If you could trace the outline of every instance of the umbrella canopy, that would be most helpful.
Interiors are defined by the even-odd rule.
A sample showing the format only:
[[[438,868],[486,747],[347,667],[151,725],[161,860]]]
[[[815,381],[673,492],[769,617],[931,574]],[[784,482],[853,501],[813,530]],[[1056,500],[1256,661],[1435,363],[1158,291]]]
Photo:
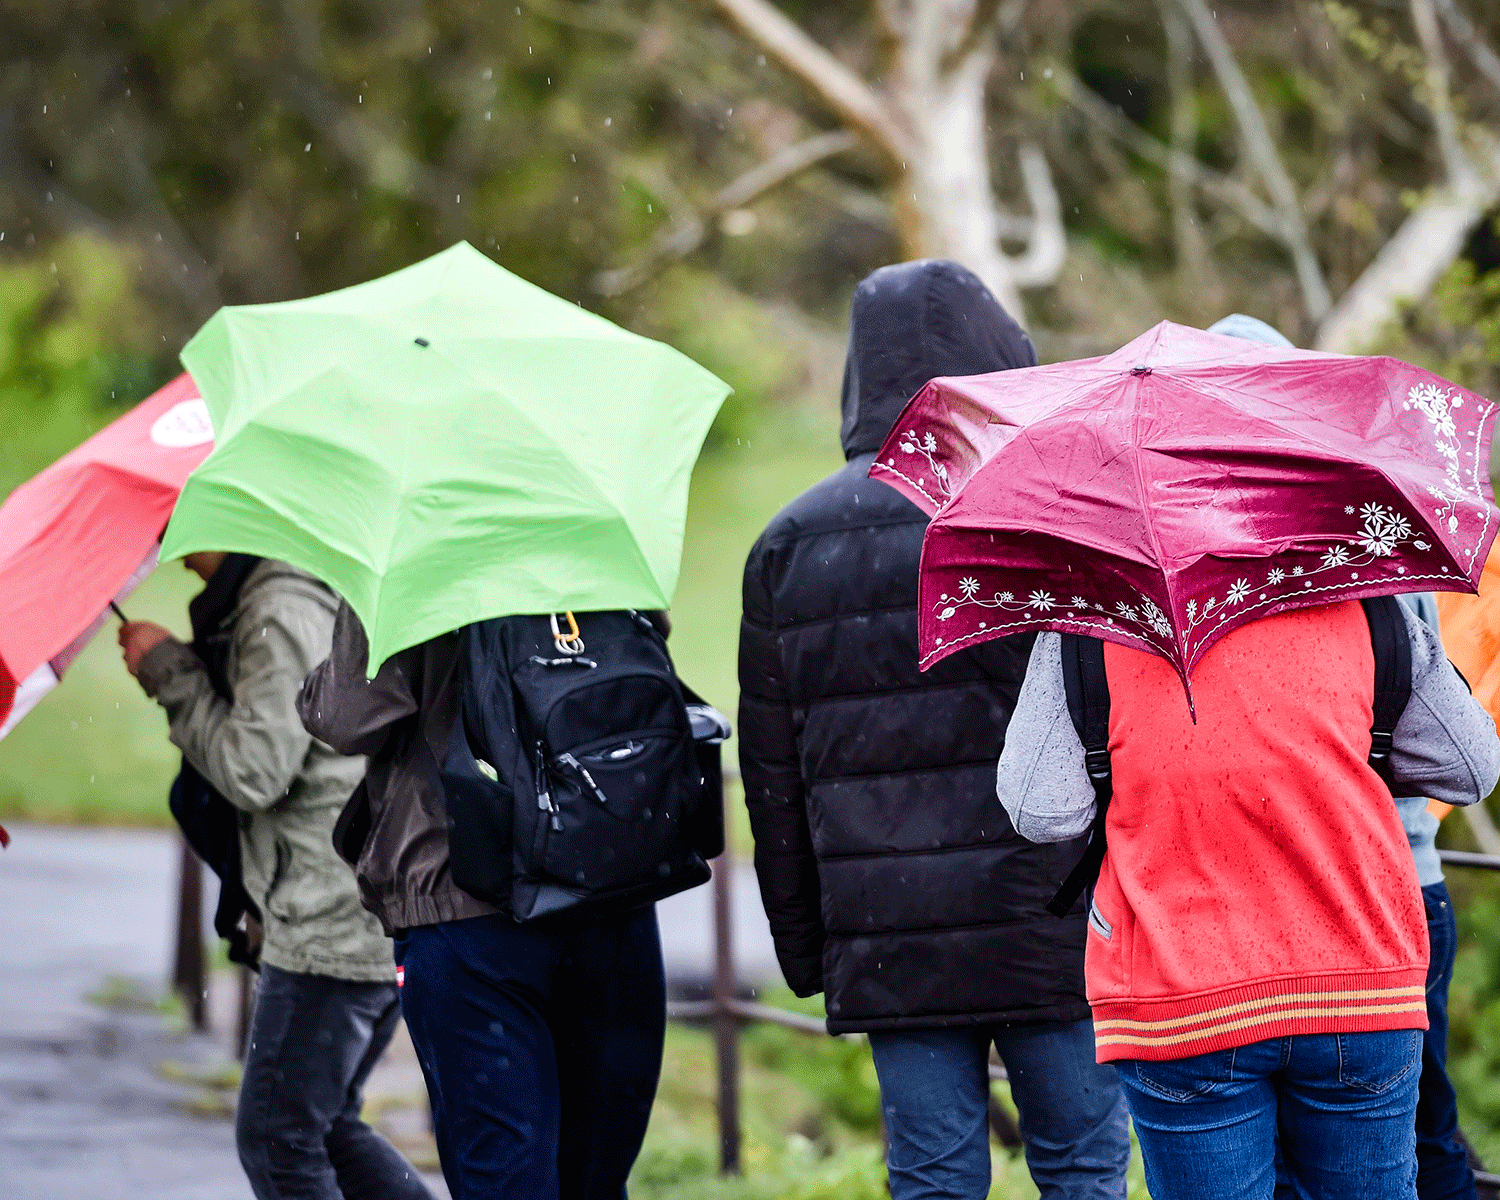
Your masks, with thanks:
[[[237,551],[278,558],[309,570],[347,598],[369,633],[372,669],[394,652],[478,620],[515,613],[669,607],[679,569],[690,471],[728,386],[676,350],[628,331],[519,279],[465,243],[382,279],[307,300],[221,309],[184,349],[183,360],[201,387],[219,436],[215,451],[188,481],[164,541],[167,558],[202,550]]]
[[[156,564],[158,542],[185,479],[211,449],[213,433],[206,408],[189,376],[183,374],[13,492],[0,506],[0,738],[6,734],[59,680],[64,670],[105,622],[111,602],[123,599]]]
[[[1390,358],[1360,358],[1268,346],[1164,322],[1106,357],[929,383],[909,404],[870,471],[934,515],[923,544],[919,641],[923,667],[980,640],[1046,628],[1086,634],[1160,654],[1175,665],[1185,682],[1209,646],[1233,628],[1266,615],[1340,600],[1429,589],[1475,591],[1498,521],[1487,471],[1495,409],[1489,402],[1428,372]]]

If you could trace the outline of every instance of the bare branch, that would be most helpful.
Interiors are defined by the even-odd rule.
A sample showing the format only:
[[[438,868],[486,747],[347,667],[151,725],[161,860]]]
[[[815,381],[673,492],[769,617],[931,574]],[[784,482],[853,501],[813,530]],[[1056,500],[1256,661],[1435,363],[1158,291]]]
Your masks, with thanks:
[[[1167,58],[1170,113],[1171,157],[1169,175],[1169,199],[1172,215],[1178,269],[1200,275],[1207,268],[1210,257],[1206,240],[1197,220],[1191,175],[1184,165],[1192,158],[1198,122],[1197,106],[1193,86],[1193,49],[1192,34],[1182,13],[1171,0],[1158,0],[1159,15],[1167,35]]]
[[[1019,147],[1019,161],[1033,217],[1024,253],[1009,258],[1011,278],[1017,287],[1045,286],[1055,281],[1063,265],[1067,253],[1066,236],[1060,203],[1045,156],[1035,143],[1025,142]]]
[[[1466,239],[1500,191],[1486,184],[1487,190],[1459,194],[1445,189],[1428,197],[1406,219],[1322,321],[1316,339],[1316,348],[1354,354],[1363,351],[1387,322],[1396,316],[1400,303],[1424,297],[1461,252]]]
[[[1008,35],[1018,28],[1024,17],[1029,4],[1029,0],[1004,0],[998,12],[998,22],[1001,32]]]
[[[715,7],[747,37],[811,89],[836,116],[881,151],[896,166],[910,159],[908,134],[884,99],[870,86],[767,0],[711,0]]]
[[[1459,140],[1458,125],[1449,99],[1447,62],[1433,0],[1409,0],[1412,17],[1426,56],[1428,95],[1447,177],[1447,186],[1433,190],[1399,227],[1323,320],[1317,334],[1317,348],[1345,352],[1361,352],[1397,314],[1401,304],[1424,297],[1462,252],[1466,238],[1500,196],[1500,185],[1495,182],[1500,156],[1491,145],[1484,175],[1477,169]]]
[[[1203,165],[1196,158],[1166,146],[1131,121],[1064,69],[1054,65],[1054,83],[1066,100],[1087,118],[1139,156],[1169,172],[1176,171],[1206,195],[1232,210],[1260,232],[1278,241],[1283,240],[1283,231],[1276,214],[1264,201],[1238,180]]]
[[[837,130],[818,135],[784,148],[769,159],[744,173],[717,192],[706,210],[713,215],[745,206],[819,162],[853,149],[859,144],[858,138],[847,130]]]
[[[1325,316],[1332,302],[1322,270],[1313,251],[1298,197],[1265,122],[1264,117],[1232,52],[1205,0],[1177,0],[1194,28],[1234,115],[1248,156],[1270,196],[1281,227],[1281,239],[1291,255],[1307,312],[1316,320]]]
[[[1483,803],[1464,806],[1463,811],[1471,830],[1483,853],[1494,855],[1500,854],[1500,833]]]
[[[1446,175],[1451,186],[1461,192],[1480,185],[1475,168],[1462,147],[1451,101],[1448,62],[1432,0],[1410,0],[1411,16],[1424,52],[1427,80],[1427,101],[1432,113]]]
[[[1500,89],[1500,56],[1487,42],[1458,6],[1454,0],[1434,0],[1441,18],[1446,23],[1456,42],[1466,51],[1475,67],[1483,74],[1496,89]]]
[[[599,273],[592,282],[593,290],[605,296],[614,297],[639,286],[671,262],[693,253],[707,240],[711,223],[724,214],[747,205],[820,162],[854,148],[861,143],[856,135],[845,129],[822,134],[792,145],[733,180],[718,191],[703,208],[702,212],[663,230],[652,240],[643,259],[635,264]]]
[[[944,65],[951,70],[978,47],[986,35],[996,28],[1002,0],[974,0],[973,8],[962,36],[944,59]]]

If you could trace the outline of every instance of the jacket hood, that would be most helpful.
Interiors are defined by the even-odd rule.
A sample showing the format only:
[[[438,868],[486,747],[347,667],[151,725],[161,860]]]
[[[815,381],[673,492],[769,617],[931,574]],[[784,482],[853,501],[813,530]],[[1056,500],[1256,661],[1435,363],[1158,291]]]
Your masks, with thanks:
[[[1238,313],[1232,313],[1208,327],[1207,332],[1254,341],[1269,345],[1286,348],[1293,348],[1293,343],[1274,327],[1257,318]]]
[[[263,593],[269,589],[272,603],[276,592],[290,592],[315,601],[331,613],[337,612],[339,597],[326,584],[305,570],[280,560],[265,558],[260,560],[245,580],[239,592],[238,612],[243,612],[247,606],[261,602]]]
[[[1032,340],[972,272],[950,261],[925,260],[880,268],[862,280],[853,297],[849,341],[843,385],[841,439],[846,459],[878,450],[910,398],[933,377],[978,374],[1038,364]]]

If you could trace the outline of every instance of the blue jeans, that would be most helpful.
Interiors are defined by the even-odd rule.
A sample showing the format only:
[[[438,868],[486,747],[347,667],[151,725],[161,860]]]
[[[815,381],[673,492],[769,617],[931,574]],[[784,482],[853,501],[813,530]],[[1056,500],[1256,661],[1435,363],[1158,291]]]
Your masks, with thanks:
[[[1475,1200],[1475,1181],[1460,1140],[1455,1094],[1446,1074],[1446,1057],[1448,1022],[1447,1006],[1456,950],[1457,933],[1452,904],[1444,882],[1422,888],[1427,915],[1431,955],[1426,984],[1427,1011],[1430,1028],[1424,1036],[1416,1122],[1418,1170],[1417,1189],[1420,1200]]]
[[[391,1039],[400,1016],[396,988],[390,984],[349,982],[316,975],[287,972],[263,963],[257,990],[236,1119],[236,1134],[240,1160],[256,1200],[433,1200],[414,1168],[395,1149],[360,1119],[363,1084]]]
[[[1295,1195],[1323,1200],[1412,1200],[1416,1194],[1415,1122],[1423,1038],[1418,1029],[1366,1033],[1310,1035],[1270,1039],[1237,1048],[1166,1062],[1127,1060],[1116,1062],[1142,1151],[1148,1187],[1154,1200],[1231,1200],[1274,1196],[1278,1139],[1288,1178]]]
[[[665,1000],[662,959],[654,907],[557,927],[521,926],[502,914],[402,930],[395,940],[396,958],[403,970],[402,1006],[431,1098],[439,1157],[453,1200],[625,1200],[627,1178],[644,1138],[664,1052]]]
[[[1086,1020],[1075,1023],[1045,1023],[916,1031],[876,1032],[869,1034],[889,1139],[888,1170],[892,1200],[981,1200],[989,1195],[991,1176],[987,1114],[989,1048],[992,1040],[1007,1070],[1029,1168],[1043,1200],[1122,1200],[1130,1151],[1125,1105],[1112,1070],[1095,1062],[1093,1024]]]

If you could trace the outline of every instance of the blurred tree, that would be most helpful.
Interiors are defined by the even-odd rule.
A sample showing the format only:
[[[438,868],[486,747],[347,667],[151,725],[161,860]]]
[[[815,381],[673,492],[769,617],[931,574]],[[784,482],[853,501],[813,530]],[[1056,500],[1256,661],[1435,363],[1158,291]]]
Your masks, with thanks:
[[[724,17],[807,87],[823,106],[879,153],[890,184],[907,257],[946,257],[966,264],[982,278],[1009,311],[1023,318],[1019,287],[1050,285],[1062,268],[1066,247],[1060,206],[1045,156],[1033,140],[1019,142],[1019,168],[1032,213],[1024,218],[1000,211],[992,178],[986,105],[997,60],[997,34],[1014,30],[1027,9],[1026,0],[878,0],[867,36],[881,44],[885,79],[872,84],[821,45],[768,0],[712,0]],[[1006,255],[999,241],[1005,234],[1026,242],[1024,254]]]

